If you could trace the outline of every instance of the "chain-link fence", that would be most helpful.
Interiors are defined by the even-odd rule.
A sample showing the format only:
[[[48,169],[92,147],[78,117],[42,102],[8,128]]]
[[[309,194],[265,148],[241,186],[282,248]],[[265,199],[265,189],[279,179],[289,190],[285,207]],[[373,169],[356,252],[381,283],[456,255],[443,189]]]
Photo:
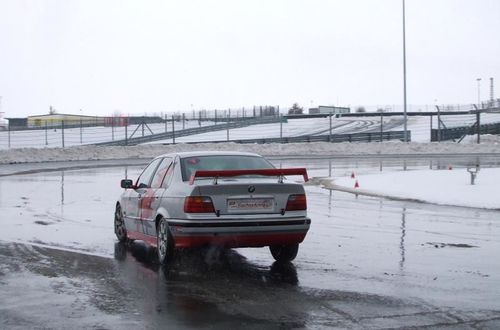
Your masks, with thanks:
[[[38,122],[36,127],[9,125],[5,131],[0,131],[0,149],[31,147],[39,148],[50,147],[64,147],[93,144],[126,145],[145,143],[184,143],[233,141],[239,143],[281,143],[321,141],[330,142],[353,142],[360,141],[371,142],[391,140],[404,140],[404,117],[402,113],[386,112],[369,112],[365,113],[304,115],[284,115],[275,110],[274,114],[268,111],[272,109],[264,109],[260,117],[260,109],[256,110],[257,116],[247,116],[246,112],[229,110],[206,113],[173,114],[154,117],[120,117],[100,122],[86,122],[82,121]],[[461,142],[465,140],[479,143],[483,134],[500,134],[500,112],[488,110],[460,112],[441,111],[438,107],[439,111],[429,112],[407,112],[407,135],[408,141],[420,142],[447,141]]]
[[[473,139],[479,144],[481,140],[481,135],[489,134],[492,135],[496,135],[500,134],[500,112],[490,112],[476,111],[474,112],[458,115],[442,113],[438,113],[435,117],[435,123],[431,130],[431,141],[448,141],[461,142],[465,139]]]

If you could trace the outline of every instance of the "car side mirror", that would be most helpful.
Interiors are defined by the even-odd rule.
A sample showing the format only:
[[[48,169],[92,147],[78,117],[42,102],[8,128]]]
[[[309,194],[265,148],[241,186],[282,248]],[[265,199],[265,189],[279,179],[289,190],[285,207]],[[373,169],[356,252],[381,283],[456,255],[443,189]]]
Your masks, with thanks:
[[[135,187],[134,186],[133,181],[129,179],[125,179],[121,180],[121,188],[127,189]]]

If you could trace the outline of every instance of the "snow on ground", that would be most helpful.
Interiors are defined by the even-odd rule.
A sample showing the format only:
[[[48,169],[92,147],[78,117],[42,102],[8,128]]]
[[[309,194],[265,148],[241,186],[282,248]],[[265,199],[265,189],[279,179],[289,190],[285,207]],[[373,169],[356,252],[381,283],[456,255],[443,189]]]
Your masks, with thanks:
[[[141,125],[129,125],[126,132],[125,127],[120,126],[114,127],[108,126],[104,126],[68,128],[64,129],[64,136],[61,128],[54,128],[31,130],[11,131],[10,133],[6,131],[0,131],[0,149],[7,149],[10,141],[11,148],[34,147],[42,148],[51,147],[62,147],[63,135],[65,147],[72,146],[90,144],[125,139],[125,131],[129,138],[142,136],[143,131]],[[152,124],[148,124],[144,126],[144,135],[157,134],[172,130],[172,122],[168,122],[166,126],[164,123]],[[180,122],[174,122],[175,130],[194,128],[214,125],[214,122],[208,121],[186,120],[184,123]]]
[[[37,148],[56,147],[62,147],[63,138],[65,147],[125,139],[125,127],[84,127],[82,128],[61,129],[33,130],[4,132],[0,131],[0,149],[16,148],[31,147]],[[229,130],[229,140],[261,138],[275,138],[280,137],[280,129],[283,137],[310,135],[329,135],[330,119],[326,118],[312,118],[290,119],[279,127],[281,123],[263,124]],[[332,134],[338,134],[369,132],[376,133],[380,131],[380,116],[372,117],[348,117],[332,118]],[[437,116],[433,116],[432,123],[429,116],[409,116],[408,121],[408,129],[411,133],[411,141],[416,142],[430,142],[430,127],[437,128]],[[218,131],[175,138],[177,142],[223,141],[227,140],[227,130]],[[472,126],[476,119],[475,115],[441,115],[445,127]],[[395,131],[403,129],[403,116],[398,116],[384,117],[382,127],[384,131]],[[166,124],[149,124],[144,127],[144,135],[161,133],[172,130],[172,122]],[[213,125],[215,123],[195,120],[189,120],[184,122],[174,122],[176,131],[203,126]],[[481,114],[481,124],[500,122],[500,114],[495,113]],[[127,128],[127,136],[132,137],[142,136],[143,132],[142,126],[132,125]],[[154,143],[172,143],[171,139],[153,142]]]
[[[334,185],[344,190],[361,194],[377,195],[388,197],[417,200],[436,204],[494,209],[500,209],[500,168],[490,168],[480,169],[474,186],[470,184],[470,175],[464,167],[460,169],[399,171],[395,172],[385,172],[378,174],[359,175],[354,178],[348,177],[334,178]],[[353,188],[357,180],[360,188]]]
[[[282,123],[280,128],[280,123],[263,124],[233,129],[229,130],[229,140],[237,140],[261,138],[279,138],[281,133],[281,137],[290,137],[310,135],[329,135],[330,121],[328,117],[323,118],[290,119],[286,122]],[[332,134],[342,134],[368,132],[378,132],[380,128],[380,117],[342,117],[340,118],[332,118]],[[192,135],[183,137],[177,137],[175,142],[180,142],[221,141],[227,141],[227,130],[218,131]],[[384,124],[387,130],[402,130],[401,125],[394,124],[401,121],[394,118],[384,118]],[[172,143],[172,139],[167,139],[158,141],[150,142],[150,144]],[[430,136],[428,130],[426,135]]]
[[[281,128],[283,137],[288,137],[308,135],[325,135],[329,134],[329,117],[319,118],[289,119],[287,122],[283,123]],[[380,130],[380,117],[348,117],[332,118],[332,134],[342,134],[366,132],[371,132],[378,133]],[[280,137],[280,123],[267,124],[257,125],[229,130],[229,140],[251,139],[257,138],[275,138]],[[430,142],[431,120],[429,116],[412,116],[408,118],[408,130],[411,131],[411,140],[414,142]],[[176,138],[176,142],[221,141],[227,141],[227,130],[199,134]],[[444,115],[440,117],[446,127],[471,126],[475,123],[476,115]],[[403,130],[403,116],[392,116],[390,117],[384,117],[382,128],[385,131],[396,131]],[[483,114],[481,117],[481,123],[483,124],[500,122],[500,114]],[[437,116],[433,116],[432,128],[437,129]],[[157,141],[150,143],[171,143],[172,139]]]
[[[451,142],[433,143],[376,142],[370,143],[339,143],[317,142],[312,143],[268,144],[205,143],[199,144],[150,145],[105,147],[101,146],[78,146],[66,148],[23,148],[0,150],[0,164],[36,162],[118,159],[145,158],[151,158],[164,153],[188,151],[204,151],[208,150],[253,152],[266,156],[300,156],[333,157],[356,155],[403,155],[478,154],[500,154],[500,136],[483,136],[480,144],[459,144]]]

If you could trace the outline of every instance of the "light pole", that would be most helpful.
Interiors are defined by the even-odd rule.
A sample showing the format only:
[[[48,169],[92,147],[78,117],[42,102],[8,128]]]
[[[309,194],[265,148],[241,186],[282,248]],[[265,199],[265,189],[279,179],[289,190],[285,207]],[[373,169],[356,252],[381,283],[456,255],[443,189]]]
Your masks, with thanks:
[[[480,105],[480,86],[481,78],[477,78],[476,81],[477,81],[477,85],[478,91],[477,90],[478,96],[478,108],[482,107]]]
[[[407,103],[406,82],[406,47],[405,26],[405,0],[402,0],[403,18],[403,81],[404,79],[403,83],[404,105],[404,142],[408,142],[407,129]]]

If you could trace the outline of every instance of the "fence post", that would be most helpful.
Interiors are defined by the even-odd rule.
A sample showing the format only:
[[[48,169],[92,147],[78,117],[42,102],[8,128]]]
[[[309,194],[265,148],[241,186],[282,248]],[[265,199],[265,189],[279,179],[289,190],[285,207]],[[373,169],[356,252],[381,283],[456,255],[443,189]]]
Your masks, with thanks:
[[[380,117],[380,142],[383,142],[383,113],[381,110]]]
[[[82,123],[82,119],[80,119],[80,144],[83,144],[83,134],[82,129],[83,131]]]
[[[48,128],[47,119],[45,122],[45,145],[48,145]]]
[[[436,105],[438,116],[437,114],[438,118],[438,142],[442,141],[441,140],[441,125],[440,110],[439,106]]]
[[[182,128],[184,131],[185,127],[185,113],[183,113],[182,116]]]
[[[114,119],[115,118],[111,117],[111,129],[112,137],[112,141],[114,141]]]
[[[172,139],[174,145],[175,143],[175,124],[174,115],[172,115]]]
[[[432,143],[432,137],[433,121],[433,115],[430,115],[430,140]]]
[[[128,144],[128,126],[129,122],[128,121],[128,117],[127,120],[125,124],[125,146],[129,145]]]
[[[229,123],[230,109],[227,115],[227,141],[229,141]]]
[[[64,120],[62,120],[61,123],[62,139],[62,148],[65,148],[65,144],[64,129]]]
[[[214,112],[214,123],[216,126],[217,122],[217,109],[215,109]]]
[[[280,143],[283,143],[282,139],[283,137],[283,118],[280,114],[279,116],[280,124]]]
[[[480,144],[481,126],[480,125],[480,114],[479,110],[476,114],[477,133],[477,144]]]
[[[332,140],[332,118],[333,114],[331,113],[330,112],[329,121],[329,141],[331,144]]]
[[[9,119],[8,128],[8,147],[10,150],[11,146],[11,130],[10,121]]]

